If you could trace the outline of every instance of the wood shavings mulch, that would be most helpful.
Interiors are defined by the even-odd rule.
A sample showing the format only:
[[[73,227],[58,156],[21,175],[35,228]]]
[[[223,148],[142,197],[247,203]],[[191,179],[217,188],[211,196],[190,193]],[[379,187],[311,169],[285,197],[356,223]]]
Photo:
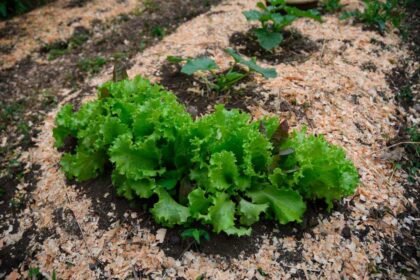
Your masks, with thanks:
[[[7,51],[0,53],[0,69],[9,68],[29,54],[33,51],[45,45],[60,41],[66,41],[72,34],[76,27],[82,26],[87,29],[91,27],[95,22],[107,20],[121,14],[130,12],[136,8],[140,9],[138,1],[134,0],[116,1],[98,1],[100,0],[89,1],[81,7],[68,4],[72,1],[64,0],[59,0],[39,9],[34,10],[20,17],[16,17],[10,20],[0,22],[0,28],[7,36],[0,37],[0,46]]]
[[[123,219],[116,219],[106,228],[99,227],[96,201],[66,181],[58,166],[61,154],[53,148],[52,127],[58,108],[48,115],[36,140],[38,145],[27,153],[27,160],[41,166],[42,177],[37,186],[29,212],[22,217],[33,218],[38,228],[53,229],[55,233],[43,239],[29,264],[47,272],[55,270],[59,278],[68,279],[117,278],[122,279],[131,278],[174,279],[178,277],[189,279],[205,278],[213,279],[285,279],[293,277],[308,279],[351,279],[383,278],[398,279],[404,277],[403,272],[414,275],[418,272],[418,261],[397,248],[396,237],[401,237],[402,228],[419,221],[410,216],[399,219],[409,205],[416,209],[414,202],[405,196],[404,185],[405,171],[394,169],[392,163],[382,157],[388,138],[396,135],[395,126],[397,107],[393,101],[393,94],[386,81],[386,74],[394,68],[397,61],[408,58],[408,52],[395,34],[380,35],[339,21],[336,16],[327,15],[322,24],[301,19],[293,24],[293,28],[321,46],[304,61],[296,64],[280,63],[274,66],[279,74],[277,78],[267,81],[254,77],[260,88],[261,101],[247,109],[257,118],[266,114],[276,114],[287,119],[294,128],[307,124],[311,133],[322,133],[330,142],[344,147],[349,158],[353,160],[361,175],[361,184],[354,196],[345,199],[328,215],[318,214],[315,227],[302,234],[283,234],[281,225],[259,236],[255,252],[228,257],[221,254],[208,254],[192,250],[185,251],[179,258],[168,256],[160,246],[169,235],[168,231],[148,225],[143,220],[149,216],[127,210]],[[176,32],[134,58],[129,76],[144,75],[155,81],[161,80],[160,69],[167,55],[196,56],[205,52],[214,57],[219,65],[226,67],[229,60],[223,49],[229,46],[229,38],[236,32],[246,32],[250,27],[240,12],[254,7],[257,1],[245,0],[229,0],[215,7],[211,11],[181,25]],[[54,211],[60,208],[76,227],[73,232],[54,219]],[[403,265],[388,266],[389,252],[383,250],[386,243],[392,244],[393,252],[406,261]],[[110,79],[112,69],[107,69],[90,82],[92,87]],[[9,275],[9,279],[27,275],[27,266],[22,266]],[[108,216],[115,217],[118,208],[110,202]],[[297,110],[284,110],[281,105],[285,102]],[[379,47],[374,41],[381,41],[387,48]],[[366,63],[376,66],[366,68]],[[240,242],[232,238],[231,243]]]

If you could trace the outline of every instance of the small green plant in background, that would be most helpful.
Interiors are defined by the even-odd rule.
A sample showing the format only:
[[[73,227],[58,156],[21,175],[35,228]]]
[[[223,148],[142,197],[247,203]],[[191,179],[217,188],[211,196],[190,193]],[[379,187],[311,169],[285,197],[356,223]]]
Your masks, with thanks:
[[[330,13],[333,13],[341,10],[344,6],[345,5],[341,4],[341,0],[324,0],[321,2],[324,10]]]
[[[57,59],[57,58],[67,54],[71,51],[70,50],[66,48],[67,49],[52,49],[49,51],[47,59],[50,61]]]
[[[150,12],[155,12],[159,11],[159,4],[154,0],[144,0],[143,3],[145,10],[149,11]]]
[[[25,13],[39,6],[41,6],[50,2],[52,2],[52,0],[1,0],[0,3],[0,19],[6,19],[16,15],[20,15]]]
[[[408,104],[410,104],[413,102],[414,96],[410,85],[405,85],[407,86],[402,87],[398,93],[396,95],[396,99],[401,102]]]
[[[285,27],[289,26],[296,20],[300,18],[310,18],[321,22],[321,17],[318,11],[312,10],[305,11],[297,8],[286,5],[285,0],[267,0],[270,5],[266,6],[262,1],[257,3],[258,10],[253,10],[242,12],[248,21],[259,21],[262,27],[253,29],[252,31],[260,45],[260,46],[266,50],[271,50],[279,46],[284,40],[283,34]]]
[[[67,42],[61,41],[57,41],[43,46],[42,50],[48,54],[47,59],[50,61],[57,59],[57,58],[65,55],[71,53],[72,50],[77,48],[81,46],[88,41],[90,36],[88,31],[84,29],[76,30],[72,36]]]
[[[228,91],[242,80],[249,76],[250,73],[258,73],[267,78],[273,78],[277,76],[276,70],[273,68],[264,68],[257,65],[255,59],[247,60],[242,57],[232,49],[230,48],[225,50],[235,61],[228,70],[222,73],[218,72],[219,67],[214,60],[208,57],[204,56],[192,59],[173,56],[167,57],[167,60],[172,63],[186,63],[181,67],[181,72],[188,75],[192,75],[198,72],[207,72],[209,76],[201,76],[201,79],[211,91],[222,92]],[[238,70],[237,71],[238,65],[244,66],[249,70],[245,72]]]
[[[57,279],[55,270],[54,269],[51,275],[41,273],[40,269],[37,267],[30,267],[28,271],[28,275],[29,279],[34,280],[55,280]]]
[[[199,244],[200,244],[202,239],[209,240],[210,240],[210,236],[209,236],[208,232],[202,229],[192,228],[184,230],[181,234],[182,239],[193,238],[196,243]]]
[[[383,33],[387,28],[387,23],[389,22],[396,28],[400,28],[404,15],[399,4],[398,0],[386,0],[386,2],[382,2],[377,0],[363,0],[364,4],[364,8],[362,11],[358,10],[343,12],[340,18],[343,19],[347,19],[353,17],[358,21],[363,23],[372,28],[374,28]]]
[[[98,73],[107,62],[107,61],[105,58],[101,57],[94,57],[96,58],[91,58],[83,59],[78,62],[78,65],[79,69],[90,74],[94,74]]]
[[[164,28],[157,26],[158,27],[154,27],[151,31],[152,36],[159,38],[163,38],[165,36],[166,32]]]

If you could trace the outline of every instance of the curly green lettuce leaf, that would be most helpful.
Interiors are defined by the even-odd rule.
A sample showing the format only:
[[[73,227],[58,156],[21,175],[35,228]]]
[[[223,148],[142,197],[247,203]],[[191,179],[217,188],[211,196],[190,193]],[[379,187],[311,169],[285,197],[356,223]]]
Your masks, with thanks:
[[[206,213],[208,209],[211,204],[211,199],[210,199],[205,196],[205,192],[202,189],[198,188],[191,191],[188,195],[189,207],[188,207],[191,214],[194,218],[196,218]]]
[[[90,152],[78,149],[76,154],[65,153],[62,158],[60,162],[61,166],[67,177],[71,178],[75,177],[77,181],[83,181],[97,177],[103,170],[104,165],[106,160],[106,154],[102,151]]]
[[[199,217],[207,223],[209,223],[213,226],[213,230],[217,233],[224,232],[230,235],[242,236],[245,235],[250,235],[252,229],[241,227],[239,228],[235,227],[235,214],[236,210],[235,203],[230,199],[229,195],[225,193],[220,192],[213,196],[212,206],[208,208],[208,213],[206,216],[202,215]]]
[[[233,153],[227,151],[223,151],[218,153],[213,154],[210,160],[209,174],[210,182],[209,190],[215,192],[222,191],[226,191],[230,188],[236,185],[238,180],[239,176],[238,168],[236,164],[236,159]]]
[[[120,174],[114,170],[111,177],[113,186],[116,188],[117,195],[125,198],[128,200],[133,200],[135,196],[135,195],[132,189],[126,184],[124,183],[128,180],[125,176]]]
[[[352,162],[346,159],[345,153],[343,149],[330,144],[321,136],[307,136],[305,130],[299,132],[295,131],[289,139],[285,143],[281,145],[281,149],[293,148],[295,152],[287,157],[279,166],[284,170],[293,169],[295,166],[299,168],[293,174],[293,179],[295,183],[295,189],[302,193],[305,198],[312,199],[318,198],[325,200],[331,210],[333,201],[353,193],[359,182],[359,178],[358,173]]]
[[[248,196],[252,199],[253,203],[259,204],[263,204],[268,203],[270,206],[270,208],[274,213],[277,220],[280,224],[284,224],[295,221],[300,222],[301,218],[304,213],[306,209],[306,205],[299,193],[295,191],[288,189],[281,189],[271,185],[266,185],[258,189],[247,192],[247,196]]]
[[[132,143],[131,135],[127,134],[123,135],[119,136],[109,150],[110,160],[115,164],[117,171],[133,179],[141,179],[150,176],[155,176],[163,172],[164,168],[160,166],[160,153],[154,141],[148,141],[141,143]]]
[[[130,134],[131,132],[128,126],[120,121],[118,118],[114,117],[109,117],[105,119],[100,127],[100,132],[102,136],[103,134],[103,143],[104,145],[108,145],[112,144],[117,137],[124,134]]]
[[[241,199],[239,203],[239,211],[241,215],[240,219],[240,223],[244,225],[249,226],[255,223],[259,220],[261,213],[265,213],[269,205],[268,203],[262,204],[256,204],[249,202],[245,199]]]
[[[253,137],[249,137],[248,142],[244,144],[244,172],[246,175],[258,177],[262,178],[266,177],[266,173],[270,164],[272,160],[271,149],[272,151],[272,146],[270,142],[262,134],[258,133],[253,135]]]
[[[159,198],[158,202],[154,204],[153,208],[150,211],[157,222],[163,225],[168,227],[172,227],[175,225],[180,225],[186,223],[189,217],[190,217],[190,213],[188,208],[178,203],[173,199],[169,193],[162,188],[156,188],[155,191]]]
[[[235,211],[235,204],[230,200],[229,195],[221,192],[216,194],[213,198],[212,205],[208,210],[208,216],[203,217],[205,221],[210,223],[212,225],[215,232],[218,233],[234,227],[235,225],[234,219]]]
[[[63,147],[65,139],[69,136],[76,136],[77,132],[77,124],[74,118],[73,107],[70,103],[61,108],[56,117],[55,122],[56,127],[53,130],[53,136],[55,140],[55,146],[58,148]]]

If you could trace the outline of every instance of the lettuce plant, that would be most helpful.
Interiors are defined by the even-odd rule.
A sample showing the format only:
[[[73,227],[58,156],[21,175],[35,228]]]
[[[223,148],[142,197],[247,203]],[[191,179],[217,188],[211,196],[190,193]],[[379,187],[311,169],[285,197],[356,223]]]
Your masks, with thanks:
[[[177,102],[175,95],[141,77],[130,80],[105,83],[99,90],[98,99],[84,104],[78,111],[74,111],[71,105],[65,105],[57,115],[53,133],[57,147],[62,147],[69,136],[77,138],[77,146],[73,152],[63,154],[61,162],[62,169],[68,177],[81,181],[99,177],[107,163],[113,166],[112,181],[119,195],[131,200],[137,197],[156,201],[150,211],[156,222],[168,227],[179,225],[189,228],[198,222],[211,228],[215,232],[239,236],[251,234],[251,225],[263,216],[283,224],[290,222],[300,222],[306,208],[306,201],[314,199],[324,199],[331,209],[333,201],[353,192],[358,183],[358,174],[352,163],[346,159],[343,150],[329,144],[321,137],[307,136],[305,131],[288,133],[286,126],[273,117],[254,122],[248,114],[235,110],[227,110],[221,105],[216,106],[215,111],[195,120],[188,114],[184,106]],[[200,237],[199,231],[190,231],[186,236]]]
[[[214,60],[208,57],[204,56],[192,59],[173,56],[168,56],[167,60],[172,63],[184,63],[181,69],[181,72],[188,75],[192,75],[198,72],[206,72],[210,75],[205,76],[201,76],[201,80],[206,84],[208,88],[217,92],[223,92],[227,91],[237,84],[251,73],[258,73],[267,78],[275,78],[277,75],[275,68],[264,68],[257,65],[255,59],[247,60],[238,54],[233,49],[229,48],[225,50],[235,61],[227,71],[222,73],[218,72],[219,67]],[[249,69],[246,72],[235,70],[237,65],[240,65]]]
[[[260,21],[261,27],[252,30],[262,48],[266,50],[271,50],[279,46],[284,41],[283,32],[285,28],[293,23],[297,19],[304,17],[313,19],[317,21],[321,21],[321,17],[318,11],[314,10],[310,10],[306,11],[287,5],[284,0],[268,0],[269,5],[265,5],[262,1],[257,3],[258,10],[251,10],[243,12],[244,15],[248,21]]]

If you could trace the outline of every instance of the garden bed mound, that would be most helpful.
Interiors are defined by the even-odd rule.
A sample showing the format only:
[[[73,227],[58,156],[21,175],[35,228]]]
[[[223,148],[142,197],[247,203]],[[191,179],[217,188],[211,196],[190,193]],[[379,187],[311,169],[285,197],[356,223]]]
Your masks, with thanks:
[[[133,58],[128,74],[130,78],[141,75],[172,89],[193,115],[199,116],[211,112],[215,103],[224,103],[229,107],[238,107],[249,112],[255,120],[268,115],[275,115],[287,120],[291,127],[297,129],[307,126],[310,133],[324,135],[329,142],[342,146],[357,168],[362,182],[355,194],[336,203],[332,211],[327,213],[322,204],[316,203],[310,207],[303,224],[279,225],[263,221],[255,226],[252,237],[239,238],[211,235],[211,240],[200,245],[179,239],[180,228],[167,229],[154,223],[142,200],[131,204],[115,195],[108,175],[82,184],[67,180],[58,167],[62,153],[55,149],[52,131],[58,108],[51,112],[40,127],[40,132],[36,139],[37,146],[26,153],[26,160],[41,167],[42,175],[33,194],[33,202],[23,218],[34,219],[38,229],[53,229],[57,233],[38,241],[30,239],[30,244],[39,248],[25,266],[18,267],[12,274],[27,275],[29,266],[36,267],[47,273],[55,271],[60,278],[89,279],[93,278],[210,279],[259,279],[264,276],[273,279],[305,278],[310,279],[332,279],[365,277],[397,279],[416,273],[416,261],[407,250],[400,250],[405,231],[415,221],[411,214],[417,207],[402,185],[407,175],[403,170],[395,169],[391,158],[384,156],[388,139],[398,135],[394,125],[398,108],[393,101],[393,93],[386,81],[386,73],[390,73],[400,59],[408,58],[408,52],[396,34],[388,33],[384,36],[363,30],[361,26],[344,24],[334,15],[326,15],[323,23],[301,20],[294,22],[292,26],[302,37],[316,45],[311,51],[302,50],[303,60],[288,61],[286,57],[281,57],[273,64],[270,57],[257,62],[265,66],[271,65],[277,69],[278,78],[265,80],[258,76],[251,76],[238,96],[215,96],[203,102],[204,95],[193,96],[190,89],[201,91],[204,87],[192,78],[182,77],[176,70],[165,65],[167,56],[195,57],[205,53],[216,60],[221,69],[227,69],[232,61],[224,51],[234,34],[246,34],[253,27],[243,18],[242,11],[253,9],[257,1],[245,0],[227,0],[181,26],[172,34]],[[112,79],[112,68],[109,67],[89,81],[88,90]],[[97,98],[93,89],[69,94],[58,106],[87,94],[83,102]],[[359,1],[351,0],[343,4],[358,5]],[[394,261],[409,258],[406,263]],[[19,227],[20,234],[25,228],[24,224]]]

